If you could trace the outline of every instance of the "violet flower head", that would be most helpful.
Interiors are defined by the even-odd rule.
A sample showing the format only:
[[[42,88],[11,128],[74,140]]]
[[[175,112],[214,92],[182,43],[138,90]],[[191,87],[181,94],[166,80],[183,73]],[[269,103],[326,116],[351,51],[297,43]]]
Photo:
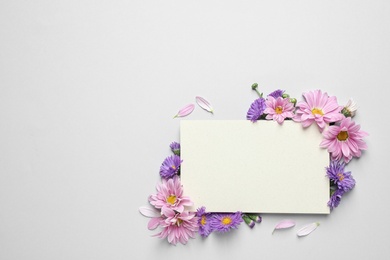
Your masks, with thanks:
[[[243,220],[241,216],[241,212],[237,212],[235,213],[227,213],[215,214],[211,220],[211,227],[216,231],[223,233],[227,232],[234,228],[236,230]]]
[[[342,191],[347,192],[351,190],[355,185],[355,181],[351,174],[351,172],[345,172],[344,167],[345,169],[345,164],[344,162],[336,161],[331,161],[330,166],[326,167],[327,175],[331,181],[338,185],[337,186],[339,190],[344,190]]]
[[[283,97],[282,96],[285,91],[283,90],[278,89],[274,91],[269,94],[268,96],[271,96],[276,99],[279,97]]]
[[[178,172],[182,161],[179,156],[175,155],[173,155],[168,157],[167,157],[162,164],[160,168],[160,174],[162,178],[167,179],[171,178],[177,174]]]
[[[339,189],[335,191],[331,196],[329,201],[327,205],[329,206],[331,210],[332,210],[338,206],[344,193],[344,191]]]
[[[253,122],[257,121],[263,114],[265,109],[266,109],[265,99],[261,97],[257,99],[251,104],[251,105],[247,113],[247,119],[252,121]]]
[[[180,156],[180,144],[176,142],[172,142],[170,145],[171,151],[176,155]]]
[[[198,231],[201,236],[202,237],[204,238],[208,236],[213,230],[211,226],[210,220],[211,218],[211,213],[207,213],[205,210],[205,207],[202,207],[198,209],[197,210],[196,216],[198,217],[198,223],[199,229]]]

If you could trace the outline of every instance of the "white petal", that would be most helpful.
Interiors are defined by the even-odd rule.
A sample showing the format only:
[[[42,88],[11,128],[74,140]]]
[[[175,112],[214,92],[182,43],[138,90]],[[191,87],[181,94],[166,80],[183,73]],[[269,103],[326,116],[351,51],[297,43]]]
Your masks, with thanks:
[[[320,224],[319,222],[314,222],[316,223],[312,223],[307,225],[303,227],[299,230],[298,229],[297,236],[299,237],[306,236],[308,235],[316,229]]]
[[[203,109],[209,112],[213,113],[213,109],[210,103],[205,99],[201,97],[197,96],[196,99],[197,104]]]
[[[147,206],[143,206],[139,208],[140,213],[144,216],[146,217],[153,218],[160,217],[161,215],[160,211],[159,211],[155,209]]]

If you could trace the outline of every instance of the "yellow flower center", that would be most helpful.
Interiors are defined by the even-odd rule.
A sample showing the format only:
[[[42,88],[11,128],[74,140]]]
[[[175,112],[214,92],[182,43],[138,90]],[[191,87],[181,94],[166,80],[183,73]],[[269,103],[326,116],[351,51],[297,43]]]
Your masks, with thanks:
[[[224,225],[229,225],[232,221],[233,220],[229,217],[224,217],[223,219],[222,217],[221,223]]]
[[[172,205],[176,202],[176,196],[174,195],[169,195],[171,196],[167,197],[166,202]]]
[[[343,181],[344,177],[345,176],[341,173],[339,173],[337,174],[339,181]]]
[[[183,220],[179,219],[177,219],[176,224],[178,226],[180,226],[182,224]]]
[[[313,108],[312,110],[312,114],[315,115],[317,114],[323,116],[324,114],[322,110],[318,108]]]
[[[279,106],[275,108],[275,112],[278,114],[281,114],[283,112],[283,108],[280,106]]]
[[[337,139],[340,141],[344,141],[348,139],[349,136],[347,131],[340,131],[338,135],[337,134]]]
[[[176,170],[176,166],[174,165],[172,165],[171,168],[174,168],[172,169]]]
[[[206,220],[206,216],[202,216],[201,221],[202,222],[200,222],[202,226],[206,225],[207,221]]]

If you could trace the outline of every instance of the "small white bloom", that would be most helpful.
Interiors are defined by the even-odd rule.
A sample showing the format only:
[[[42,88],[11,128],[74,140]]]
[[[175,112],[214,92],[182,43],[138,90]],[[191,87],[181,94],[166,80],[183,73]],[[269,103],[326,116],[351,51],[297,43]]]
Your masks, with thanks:
[[[351,98],[350,98],[347,103],[343,110],[346,112],[343,114],[347,114],[352,117],[356,115],[355,114],[357,110],[357,106],[355,101]]]

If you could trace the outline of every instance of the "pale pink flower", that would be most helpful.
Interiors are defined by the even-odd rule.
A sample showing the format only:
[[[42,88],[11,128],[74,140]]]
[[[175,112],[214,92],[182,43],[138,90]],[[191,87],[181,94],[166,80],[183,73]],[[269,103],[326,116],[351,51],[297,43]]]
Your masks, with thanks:
[[[196,233],[198,230],[198,217],[193,213],[185,211],[181,213],[176,212],[169,208],[164,208],[162,211],[163,216],[160,218],[159,225],[164,228],[159,234],[153,235],[162,239],[167,238],[169,243],[176,245],[179,242],[185,245],[190,238],[194,238]]]
[[[272,119],[276,121],[280,124],[282,124],[286,117],[287,118],[291,118],[294,116],[293,112],[294,108],[294,104],[290,102],[288,98],[285,98],[279,97],[275,99],[274,97],[270,96],[268,96],[266,102],[265,100],[266,108],[264,112],[266,115],[267,113],[266,119],[268,120],[272,120]]]
[[[296,115],[293,119],[298,122],[302,123],[303,127],[307,127],[315,122],[319,126],[321,133],[327,124],[332,122],[336,122],[341,120],[345,117],[340,112],[343,107],[338,105],[336,97],[329,97],[327,93],[322,93],[321,90],[314,90],[303,94],[305,100],[297,103],[298,110],[296,111]]]
[[[183,212],[185,206],[192,206],[192,202],[189,197],[183,195],[183,190],[180,181],[180,179],[177,175],[172,178],[168,180],[163,179],[161,183],[156,186],[157,194],[149,196],[149,200],[151,205],[158,209],[162,209],[169,208],[178,212]]]
[[[368,145],[361,139],[369,134],[365,132],[360,130],[360,125],[356,125],[351,119],[352,118],[348,117],[342,120],[339,125],[334,125],[330,126],[327,130],[323,132],[324,139],[320,144],[320,148],[326,148],[331,155],[334,160],[338,160],[343,159],[347,163],[354,157],[361,157],[361,150],[366,150]]]

